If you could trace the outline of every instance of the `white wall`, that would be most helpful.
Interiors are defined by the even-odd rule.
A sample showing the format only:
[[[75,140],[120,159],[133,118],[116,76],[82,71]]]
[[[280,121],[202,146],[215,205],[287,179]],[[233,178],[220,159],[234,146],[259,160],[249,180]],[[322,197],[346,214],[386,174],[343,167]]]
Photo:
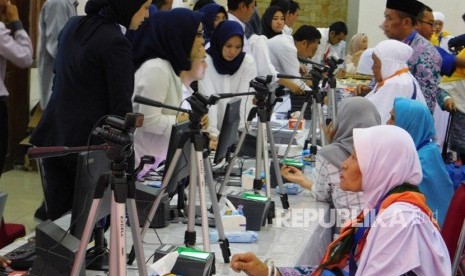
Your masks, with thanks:
[[[374,47],[379,42],[386,39],[383,32],[379,27],[382,23],[384,19],[385,0],[348,0],[349,9],[348,10],[348,22],[347,22],[349,30],[347,41],[349,41],[353,34],[360,32],[368,34],[369,39],[369,47]],[[454,35],[465,34],[465,23],[462,19],[462,16],[465,12],[465,0],[423,0],[422,2],[430,7],[434,10],[442,11],[446,17],[446,21],[444,26],[444,30],[447,30]]]

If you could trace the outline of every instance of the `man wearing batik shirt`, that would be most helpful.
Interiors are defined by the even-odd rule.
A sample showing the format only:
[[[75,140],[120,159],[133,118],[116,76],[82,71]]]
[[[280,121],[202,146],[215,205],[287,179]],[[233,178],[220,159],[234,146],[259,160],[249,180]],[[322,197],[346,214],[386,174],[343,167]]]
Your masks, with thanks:
[[[415,31],[415,27],[418,14],[423,11],[424,4],[415,0],[387,0],[385,12],[384,13],[385,19],[383,23],[383,28],[386,36],[391,39],[402,41],[412,47],[414,51],[412,56],[408,62],[409,67],[411,72],[417,80],[421,87],[429,109],[432,113],[436,104],[436,96],[438,92],[438,86],[440,82],[440,71],[442,62],[442,58],[434,46],[427,40]]]

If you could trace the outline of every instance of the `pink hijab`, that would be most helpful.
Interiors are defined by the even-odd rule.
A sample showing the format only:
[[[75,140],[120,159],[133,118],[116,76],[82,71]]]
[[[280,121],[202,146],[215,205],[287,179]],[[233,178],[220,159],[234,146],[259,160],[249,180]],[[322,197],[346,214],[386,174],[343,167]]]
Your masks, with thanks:
[[[391,189],[404,183],[408,183],[414,185],[419,185],[423,176],[419,159],[415,145],[411,137],[406,131],[399,127],[390,125],[383,125],[362,129],[354,129],[354,145],[362,176],[362,187],[366,208],[374,208],[379,200],[383,198]]]

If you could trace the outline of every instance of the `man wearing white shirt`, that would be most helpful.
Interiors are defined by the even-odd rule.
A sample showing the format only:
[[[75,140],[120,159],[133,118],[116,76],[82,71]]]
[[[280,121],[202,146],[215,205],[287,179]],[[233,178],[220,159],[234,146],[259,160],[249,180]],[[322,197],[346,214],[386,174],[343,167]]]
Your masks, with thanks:
[[[283,34],[292,35],[293,31],[292,26],[294,25],[298,18],[300,14],[300,6],[298,2],[291,0],[289,2],[289,11],[285,19],[285,25],[283,30]]]
[[[329,28],[318,28],[319,32],[320,32],[322,37],[316,55],[311,59],[318,63],[323,63],[328,57],[333,56],[337,58],[345,58],[345,43],[344,41],[347,35],[348,30],[346,25],[343,21],[339,21],[331,24]]]
[[[255,6],[256,0],[227,0],[228,12],[228,20],[235,21],[239,23],[242,27],[245,33],[246,23],[250,20],[253,14]],[[243,51],[250,54],[250,48],[247,37],[244,37],[244,42]]]

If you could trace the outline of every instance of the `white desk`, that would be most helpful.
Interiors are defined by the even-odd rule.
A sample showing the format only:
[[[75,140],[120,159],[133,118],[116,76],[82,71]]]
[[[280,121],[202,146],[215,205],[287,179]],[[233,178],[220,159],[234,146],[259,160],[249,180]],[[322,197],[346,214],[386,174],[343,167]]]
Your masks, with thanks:
[[[259,242],[247,244],[231,243],[230,248],[232,254],[250,251],[255,253],[260,259],[273,258],[277,266],[286,266],[302,264],[318,264],[325,250],[331,239],[331,229],[323,227],[320,223],[316,222],[310,224],[306,227],[302,227],[302,217],[298,216],[302,213],[304,209],[311,210],[318,210],[321,215],[320,220],[328,221],[329,217],[329,208],[327,203],[315,202],[308,192],[304,192],[297,195],[290,195],[289,200],[291,213],[298,227],[283,227],[275,226],[279,219],[274,219],[273,224],[264,226],[259,233]],[[164,228],[156,230],[164,244],[182,245],[186,228],[186,224],[178,223],[180,224],[171,224]],[[229,268],[229,264],[225,264],[218,243],[211,243],[211,249],[216,255],[216,275],[238,275]],[[143,245],[146,260],[148,259],[160,245],[153,229],[148,229]],[[5,254],[27,241],[22,239],[0,250],[0,254]],[[203,249],[202,241],[201,228],[196,225],[197,237],[197,248]],[[69,224],[70,214],[57,221],[58,225],[65,229]],[[276,206],[276,215],[283,214],[280,199],[273,195]],[[128,253],[132,245],[131,235],[129,226],[127,228],[127,250]],[[128,275],[138,275],[137,269],[132,266],[128,268]],[[86,275],[102,275],[102,272],[88,271]],[[227,186],[226,195],[229,189],[235,189]],[[150,260],[146,263],[151,264],[153,260]]]

